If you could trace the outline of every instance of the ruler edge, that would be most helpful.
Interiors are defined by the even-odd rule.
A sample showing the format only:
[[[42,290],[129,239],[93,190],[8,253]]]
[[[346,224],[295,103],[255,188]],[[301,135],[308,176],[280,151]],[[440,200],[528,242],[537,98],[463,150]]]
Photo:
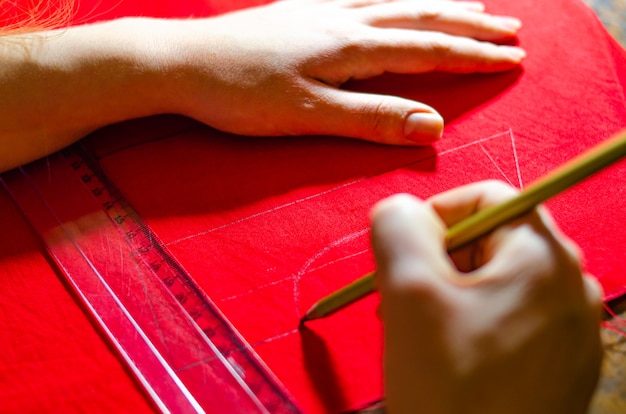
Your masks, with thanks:
[[[103,339],[108,347],[112,348],[117,358],[121,360],[124,369],[132,374],[132,379],[149,398],[148,403],[155,406],[162,412],[171,413],[164,401],[138,366],[136,360],[132,359],[124,347],[98,312],[75,278],[69,276],[62,261],[37,229],[28,215],[24,212],[22,203],[15,194],[12,187],[1,174],[0,180],[28,224],[36,234],[44,249],[44,253],[53,263],[53,269],[62,284],[69,289],[69,292],[92,325]],[[93,271],[99,284],[107,291],[112,302],[116,304],[116,310],[120,311],[117,316],[122,323],[129,325],[140,335],[141,341],[150,350],[150,355],[154,355],[160,366],[169,374],[172,369],[156,349],[119,299],[98,272]],[[59,228],[63,230],[65,238],[81,258],[81,262],[93,269],[91,262],[85,258],[73,239],[66,232],[64,227],[45,204],[44,199],[36,190],[23,168],[19,168],[20,179],[26,180],[35,198],[41,205],[37,208],[39,212],[44,212],[53,220],[59,223]],[[175,375],[168,375],[187,400],[191,397],[190,405],[194,407],[198,405],[194,398]],[[193,410],[198,413],[198,408]]]
[[[79,142],[65,149],[22,167],[0,174],[0,180],[23,217],[41,242],[47,256],[52,260],[54,269],[62,283],[67,286],[96,330],[122,361],[124,368],[132,374],[134,381],[149,398],[148,403],[158,408],[163,412],[170,412],[163,404],[161,399],[130,357],[120,345],[115,335],[111,333],[82,291],[66,273],[63,266],[52,252],[43,236],[33,223],[4,177],[8,174],[20,174],[20,179],[26,180],[37,200],[41,204],[40,208],[62,226],[63,224],[55,216],[52,208],[47,206],[45,202],[46,198],[39,193],[26,170],[31,164],[49,162],[55,157],[59,157],[68,168],[72,169],[66,156],[66,151],[75,151],[81,161],[87,165],[107,191],[113,190],[124,203],[124,208],[129,208],[134,214],[133,220],[141,225],[143,229],[157,240],[158,247],[166,257],[182,270],[198,291],[209,304],[218,318],[227,325],[230,334],[235,336],[244,346],[235,349],[246,353],[246,357],[254,363],[280,397],[281,401],[288,405],[288,412],[301,413],[301,408],[289,391],[220,309],[200,287],[177,259],[160,240],[157,235],[141,217],[101,169],[97,161]],[[241,387],[241,381],[249,389],[248,385],[225,355],[215,348],[216,354],[228,370],[234,371],[237,375],[233,376]],[[205,336],[201,329],[195,322],[191,316],[173,296],[166,286],[163,286],[187,319]],[[112,221],[93,194],[89,194],[98,206],[97,212],[103,214]],[[85,184],[81,182],[77,174],[70,174],[78,179],[78,183],[84,191],[89,192]],[[66,237],[81,257],[81,251],[70,237]],[[168,375],[180,381],[172,368],[165,362],[167,369],[174,375]],[[150,344],[161,363],[164,360],[158,351]],[[135,329],[150,343],[141,329]],[[122,232],[119,227],[112,223],[117,231]],[[143,259],[139,259],[145,267],[147,264]],[[131,325],[138,327],[130,317]],[[209,346],[215,347],[207,337]],[[261,401],[261,409],[267,412]],[[105,283],[104,286],[114,295]],[[124,316],[128,319],[128,311]],[[89,260],[84,260],[90,266]]]
[[[124,202],[123,208],[132,214],[133,221],[140,226],[153,242],[154,247],[160,251],[173,265],[177,267],[184,276],[186,280],[193,288],[196,295],[200,296],[213,314],[229,331],[230,336],[241,344],[230,353],[245,352],[246,356],[265,377],[276,392],[283,397],[283,402],[287,402],[290,407],[289,412],[298,413],[304,412],[289,391],[250,344],[230,321],[217,305],[199,285],[176,257],[167,247],[133,207],[116,185],[109,179],[99,165],[98,160],[79,142],[61,151],[61,154],[74,150],[76,154],[98,178],[109,193],[114,192],[118,199]],[[228,355],[224,355],[213,343],[178,300],[172,294],[166,286],[163,286],[169,297],[174,301],[186,318],[206,340],[207,344],[215,349],[216,354],[230,372],[236,374],[232,376],[236,379],[241,379],[248,389],[251,389],[229,360]],[[142,257],[139,261],[145,266],[150,266]],[[120,228],[116,226],[117,230],[121,232]],[[163,284],[162,280],[158,281]]]

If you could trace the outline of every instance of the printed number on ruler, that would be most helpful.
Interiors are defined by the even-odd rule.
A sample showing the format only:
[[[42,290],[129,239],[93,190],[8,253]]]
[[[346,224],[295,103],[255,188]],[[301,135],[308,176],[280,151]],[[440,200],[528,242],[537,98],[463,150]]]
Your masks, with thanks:
[[[71,286],[159,409],[165,412],[249,412],[296,413],[300,410],[283,387],[219,310],[168,251],[84,150],[76,145],[59,154],[2,175],[0,179],[46,244],[50,253]]]

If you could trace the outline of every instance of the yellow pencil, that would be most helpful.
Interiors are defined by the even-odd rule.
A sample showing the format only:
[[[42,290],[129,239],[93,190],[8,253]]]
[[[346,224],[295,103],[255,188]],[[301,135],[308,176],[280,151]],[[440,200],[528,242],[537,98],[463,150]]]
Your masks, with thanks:
[[[622,158],[626,155],[626,129],[609,139],[575,158],[536,181],[514,198],[508,201],[481,211],[450,227],[446,235],[447,249],[452,251],[488,233],[497,227],[514,219],[533,209],[537,205],[545,201]],[[325,297],[312,306],[301,320],[301,324],[306,321],[325,317],[334,313],[374,291],[373,272],[372,272],[337,291]]]

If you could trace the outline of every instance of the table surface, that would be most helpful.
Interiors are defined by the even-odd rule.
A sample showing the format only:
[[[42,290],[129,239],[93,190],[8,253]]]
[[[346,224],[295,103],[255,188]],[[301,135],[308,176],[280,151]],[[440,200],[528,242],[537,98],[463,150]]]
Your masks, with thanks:
[[[626,413],[626,298],[622,298],[610,304],[617,314],[616,318],[611,318],[605,322],[606,326],[602,331],[605,353],[602,375],[595,397],[589,412],[591,414],[611,414]],[[617,41],[626,47],[626,0],[585,0],[596,12],[609,31]],[[613,330],[624,332],[621,335]]]
[[[610,305],[617,313],[616,317],[608,319],[602,329],[602,336],[605,353],[600,381],[590,409],[588,414],[611,414],[626,413],[626,318],[626,298],[621,298]]]

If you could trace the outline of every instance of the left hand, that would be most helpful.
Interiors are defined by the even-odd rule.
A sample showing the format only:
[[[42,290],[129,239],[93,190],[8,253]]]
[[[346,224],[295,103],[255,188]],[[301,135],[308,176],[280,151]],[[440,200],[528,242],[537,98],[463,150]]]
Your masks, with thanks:
[[[339,88],[345,81],[372,77],[386,72],[414,74],[436,71],[460,73],[505,71],[517,67],[525,54],[519,47],[497,45],[491,42],[513,37],[522,24],[517,19],[483,13],[483,4],[476,2],[428,0],[290,0],[207,19],[175,22],[180,28],[167,34],[171,52],[164,63],[174,64],[179,71],[181,112],[223,131],[253,136],[319,134],[354,137],[387,144],[406,145],[427,145],[440,137],[444,122],[436,110],[422,103],[396,97],[344,91]]]
[[[184,114],[223,131],[247,135],[285,135],[318,134],[354,137],[382,143],[405,145],[426,145],[440,137],[444,122],[434,109],[421,103],[397,97],[350,92],[338,87],[347,80],[371,77],[385,72],[420,73],[436,70],[461,73],[502,71],[516,67],[524,56],[521,49],[489,42],[513,36],[519,27],[519,20],[483,14],[481,3],[439,0],[289,0],[206,19],[179,20],[143,18],[125,18],[102,23],[27,34],[14,33],[0,37],[0,85],[0,128],[0,171],[10,169],[55,151],[108,124],[163,113]]]

